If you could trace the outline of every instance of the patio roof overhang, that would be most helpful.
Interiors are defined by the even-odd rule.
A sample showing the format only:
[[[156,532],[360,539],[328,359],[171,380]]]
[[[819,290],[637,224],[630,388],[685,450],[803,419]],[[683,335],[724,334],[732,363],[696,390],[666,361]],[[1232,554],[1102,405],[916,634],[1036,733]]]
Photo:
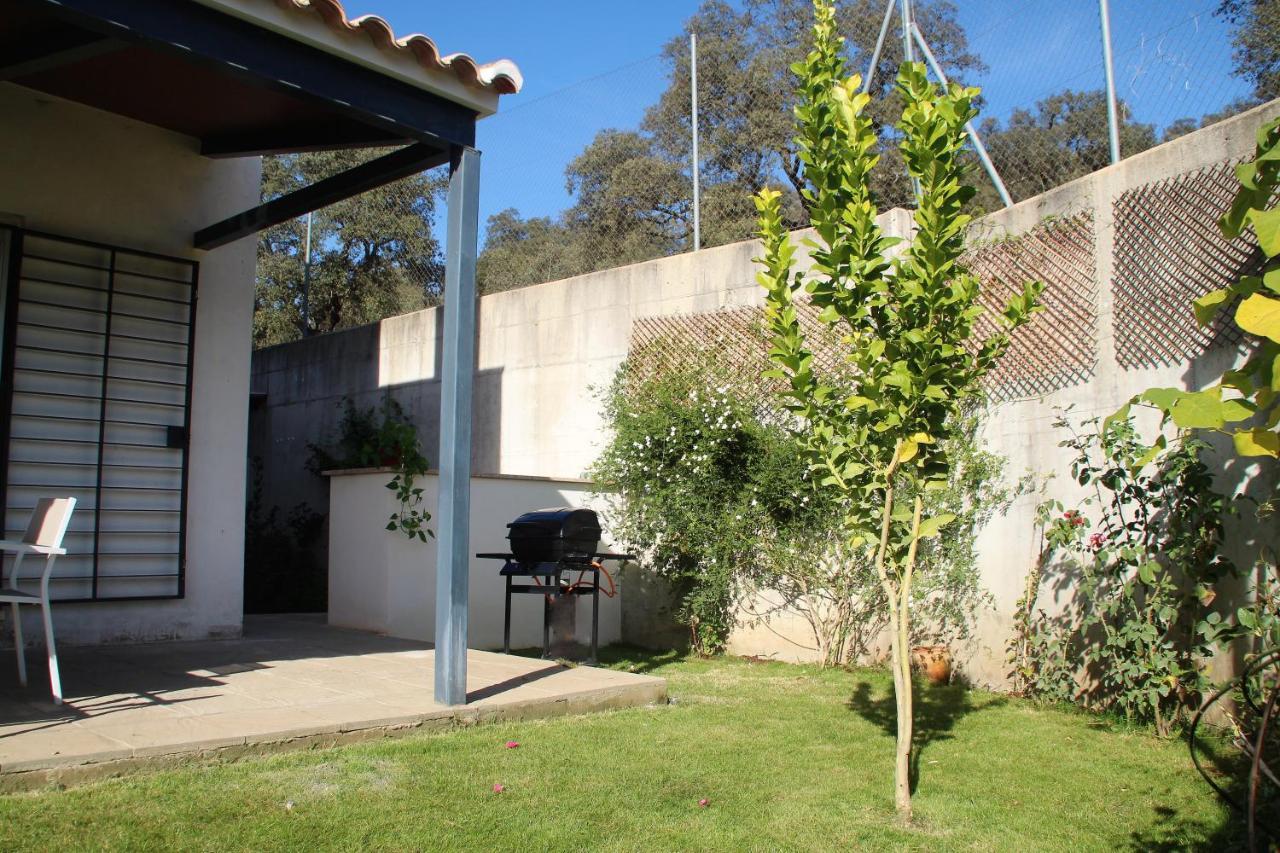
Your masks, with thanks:
[[[8,0],[0,20],[0,79],[197,138],[204,157],[231,157],[376,146],[403,146],[395,152],[198,231],[192,241],[196,249],[211,249],[397,179],[449,162],[457,149],[474,146],[476,119],[496,108],[497,95],[519,85],[466,88],[452,75],[451,97],[359,61],[358,52],[347,57],[267,27],[268,17],[261,22],[230,14],[234,0],[206,0],[217,5],[169,0]],[[293,12],[298,24],[320,24],[311,12]],[[270,13],[285,14],[272,4],[266,4]]]
[[[449,164],[441,389],[435,696],[446,706],[466,703],[472,376],[475,368],[476,265],[479,197],[479,152],[474,148],[475,120],[496,110],[498,96],[519,91],[520,71],[508,61],[482,67],[463,54],[441,58],[425,35],[397,39],[384,20],[371,17],[350,20],[337,0],[0,0],[0,80],[165,128],[197,139],[204,157],[233,157],[346,148],[402,145],[393,152],[198,230],[192,237],[193,248],[211,250],[287,220],[437,165]]]

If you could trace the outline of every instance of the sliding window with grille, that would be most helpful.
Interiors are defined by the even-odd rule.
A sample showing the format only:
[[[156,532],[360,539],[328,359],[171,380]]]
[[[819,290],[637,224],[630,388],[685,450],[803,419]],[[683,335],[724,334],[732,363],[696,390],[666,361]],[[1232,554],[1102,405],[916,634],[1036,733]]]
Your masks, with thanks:
[[[0,230],[0,244],[5,251],[3,398],[0,402],[0,436],[6,449],[0,462],[6,538],[19,538],[39,496],[74,496],[78,503],[64,545],[69,553],[57,562],[51,589],[55,599],[85,601],[182,597],[185,584],[185,523],[192,354],[198,265],[192,261],[16,229]]]

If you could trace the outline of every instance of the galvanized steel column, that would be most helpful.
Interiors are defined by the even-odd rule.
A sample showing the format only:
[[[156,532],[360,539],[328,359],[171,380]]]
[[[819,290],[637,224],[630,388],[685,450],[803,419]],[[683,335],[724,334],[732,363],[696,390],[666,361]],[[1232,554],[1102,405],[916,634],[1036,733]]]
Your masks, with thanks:
[[[1121,157],[1118,106],[1115,86],[1108,0],[1099,0],[1099,10],[1101,23],[1108,115],[1108,123],[1111,164],[1119,163]]]
[[[477,304],[475,276],[477,251],[480,152],[470,147],[457,146],[453,149],[448,197],[442,351],[438,511],[435,646],[435,701],[448,705],[466,704],[467,644],[469,575],[469,532],[472,390],[475,361]]]
[[[696,33],[690,33],[690,51],[691,71],[690,75],[691,91],[691,126],[692,148],[691,165],[693,212],[693,234],[692,251],[700,250],[700,182],[698,84],[697,61],[697,44]]]

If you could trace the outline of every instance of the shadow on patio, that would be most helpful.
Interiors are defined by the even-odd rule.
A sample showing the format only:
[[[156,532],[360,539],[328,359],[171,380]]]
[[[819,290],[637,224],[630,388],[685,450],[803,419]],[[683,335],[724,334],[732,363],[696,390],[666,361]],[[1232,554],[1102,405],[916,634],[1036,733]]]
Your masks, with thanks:
[[[441,727],[500,718],[547,716],[653,703],[665,697],[665,682],[659,678],[472,650],[468,658],[468,706],[442,707],[433,698],[434,654],[429,644],[328,627],[317,617],[247,617],[243,639],[60,649],[67,703],[60,708],[51,703],[42,668],[30,659],[31,686],[19,688],[12,652],[0,654],[0,790],[94,776],[86,768],[112,772],[156,758],[223,753],[230,749],[284,748],[330,744],[427,727]]]

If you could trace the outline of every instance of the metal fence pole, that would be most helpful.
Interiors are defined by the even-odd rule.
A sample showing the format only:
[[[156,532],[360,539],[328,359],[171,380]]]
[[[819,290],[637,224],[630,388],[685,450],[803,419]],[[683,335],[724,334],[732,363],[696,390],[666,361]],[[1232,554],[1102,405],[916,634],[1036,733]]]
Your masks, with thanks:
[[[892,14],[899,0],[888,0],[875,47],[864,80],[863,93],[869,92],[877,65],[879,61],[885,40],[892,18]]]
[[[311,273],[312,234],[312,221],[313,213],[309,212],[306,219],[306,227],[303,274],[301,315],[302,323],[302,336],[307,337],[310,333],[309,312],[309,296]]]
[[[976,129],[970,120],[965,126],[979,158],[984,168],[994,185],[1005,206],[1012,207],[1013,203],[1005,185],[997,171]],[[948,85],[947,77],[918,28],[912,23],[912,33],[928,63],[944,87]]]
[[[691,116],[692,162],[693,234],[692,250],[697,251],[700,247],[700,176],[699,153],[699,127],[697,49],[696,33],[690,33],[691,75]]]
[[[913,62],[915,57],[912,42],[912,32],[913,22],[911,10],[910,0],[901,0],[901,17],[903,33],[904,51],[904,61],[909,62]]]
[[[471,147],[455,146],[451,166],[448,197],[441,381],[439,474],[438,485],[435,648],[435,701],[445,705],[466,704],[468,609],[470,555],[469,541],[472,393],[476,338],[476,290],[475,275],[477,252],[480,153]]]
[[[1099,0],[1099,4],[1107,96],[1109,135],[1111,164],[1118,163],[1121,158],[1118,109],[1115,86],[1108,0]]]

